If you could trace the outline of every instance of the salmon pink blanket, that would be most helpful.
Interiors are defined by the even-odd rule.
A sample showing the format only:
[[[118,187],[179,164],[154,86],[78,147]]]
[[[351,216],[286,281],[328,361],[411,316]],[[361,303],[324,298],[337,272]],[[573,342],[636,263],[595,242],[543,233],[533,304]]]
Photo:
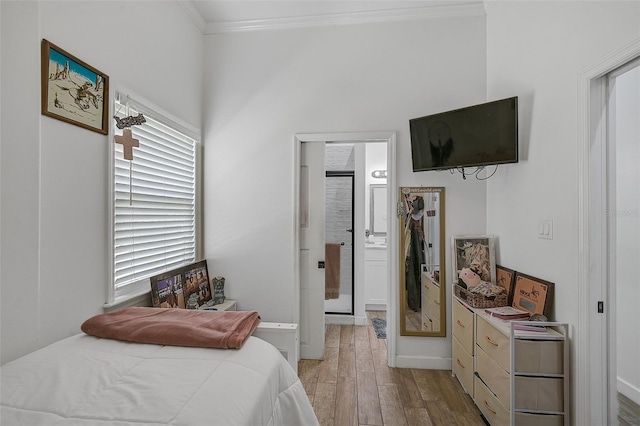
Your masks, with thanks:
[[[138,307],[130,307],[111,313],[97,315],[87,320],[82,324],[81,328],[84,333],[98,337],[133,342],[165,345],[231,349],[240,349],[259,324],[261,319],[257,311],[217,311]]]

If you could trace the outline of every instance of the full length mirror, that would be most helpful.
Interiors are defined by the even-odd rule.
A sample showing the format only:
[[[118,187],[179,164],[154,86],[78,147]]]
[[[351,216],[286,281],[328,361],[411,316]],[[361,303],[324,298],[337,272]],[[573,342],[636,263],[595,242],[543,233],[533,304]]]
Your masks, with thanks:
[[[445,233],[445,191],[443,187],[401,187],[399,193],[401,209],[400,224],[400,299],[400,327],[401,335],[442,337],[446,336],[445,251],[444,239]]]

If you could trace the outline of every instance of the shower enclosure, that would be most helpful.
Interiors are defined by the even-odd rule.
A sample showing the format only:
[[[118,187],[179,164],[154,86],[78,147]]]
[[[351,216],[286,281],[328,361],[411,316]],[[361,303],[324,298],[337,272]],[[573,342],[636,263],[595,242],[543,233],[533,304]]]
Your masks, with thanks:
[[[325,187],[325,240],[326,244],[339,244],[339,283],[333,283],[339,287],[338,297],[325,298],[325,313],[332,314],[354,315],[354,247],[353,243],[354,203],[354,171],[327,171]]]

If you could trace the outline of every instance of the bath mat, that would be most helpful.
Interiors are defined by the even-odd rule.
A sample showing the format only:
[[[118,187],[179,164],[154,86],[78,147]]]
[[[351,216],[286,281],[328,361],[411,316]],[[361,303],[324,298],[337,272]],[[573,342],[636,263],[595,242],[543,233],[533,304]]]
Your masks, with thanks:
[[[375,332],[378,339],[386,339],[386,319],[382,318],[372,318],[372,322],[374,329]]]

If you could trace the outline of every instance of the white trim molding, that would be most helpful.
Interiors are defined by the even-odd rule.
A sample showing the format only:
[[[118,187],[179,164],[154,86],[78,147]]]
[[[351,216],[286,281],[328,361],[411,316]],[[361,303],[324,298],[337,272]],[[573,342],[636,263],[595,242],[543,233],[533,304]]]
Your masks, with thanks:
[[[383,10],[340,13],[278,18],[261,19],[227,22],[205,22],[203,34],[211,34],[258,31],[295,29],[373,23],[406,21],[411,20],[477,16],[485,16],[486,12],[483,2],[474,1],[460,2],[437,2],[425,7],[409,8],[399,8]]]
[[[608,393],[611,386],[608,365],[607,335],[608,331],[607,316],[596,313],[596,302],[600,300],[607,301],[608,292],[606,264],[608,255],[605,248],[607,219],[602,207],[606,201],[606,156],[602,154],[606,146],[606,125],[604,121],[605,102],[603,76],[640,55],[640,38],[602,58],[578,76],[578,127],[577,131],[578,173],[578,283],[585,283],[578,288],[579,311],[578,323],[574,329],[575,379],[575,425],[608,424]]]

